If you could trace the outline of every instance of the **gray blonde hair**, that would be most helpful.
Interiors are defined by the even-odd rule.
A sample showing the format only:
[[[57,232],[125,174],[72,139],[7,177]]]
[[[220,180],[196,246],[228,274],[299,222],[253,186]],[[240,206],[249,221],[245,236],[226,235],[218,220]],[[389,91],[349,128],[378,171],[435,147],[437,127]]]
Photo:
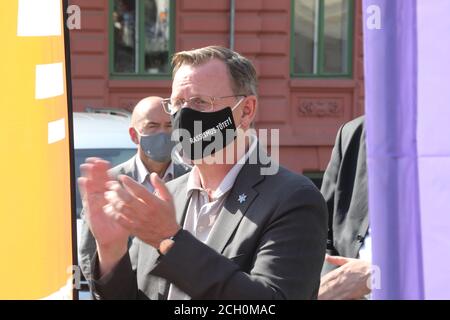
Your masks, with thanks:
[[[225,47],[215,46],[210,46],[188,51],[182,51],[175,54],[172,59],[173,74],[174,76],[182,65],[188,65],[197,66],[205,63],[213,59],[217,59],[223,61],[227,66],[231,79],[231,84],[234,94],[239,95],[257,95],[257,78],[256,71],[251,61],[238,53]]]

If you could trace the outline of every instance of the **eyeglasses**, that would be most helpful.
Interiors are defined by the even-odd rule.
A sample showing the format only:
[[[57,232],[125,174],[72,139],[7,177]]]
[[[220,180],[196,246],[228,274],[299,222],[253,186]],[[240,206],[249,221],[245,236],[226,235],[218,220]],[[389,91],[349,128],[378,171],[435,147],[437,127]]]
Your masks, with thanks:
[[[212,112],[214,109],[214,103],[219,100],[227,98],[236,97],[246,97],[246,95],[235,95],[219,97],[202,96],[198,95],[190,98],[186,100],[187,99],[183,99],[171,100],[170,98],[164,99],[161,102],[165,112],[172,115],[182,108],[186,104],[190,108],[197,111],[202,112]]]

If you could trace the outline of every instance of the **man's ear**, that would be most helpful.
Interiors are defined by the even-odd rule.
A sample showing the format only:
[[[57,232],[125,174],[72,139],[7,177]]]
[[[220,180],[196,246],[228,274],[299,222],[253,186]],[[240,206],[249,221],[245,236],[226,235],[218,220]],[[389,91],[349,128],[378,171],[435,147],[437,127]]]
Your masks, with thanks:
[[[130,139],[137,145],[139,144],[139,139],[138,135],[136,131],[133,127],[130,127],[129,130]]]
[[[254,120],[256,115],[257,107],[257,97],[253,95],[245,98],[242,108],[241,124],[245,129],[250,128],[251,124]]]

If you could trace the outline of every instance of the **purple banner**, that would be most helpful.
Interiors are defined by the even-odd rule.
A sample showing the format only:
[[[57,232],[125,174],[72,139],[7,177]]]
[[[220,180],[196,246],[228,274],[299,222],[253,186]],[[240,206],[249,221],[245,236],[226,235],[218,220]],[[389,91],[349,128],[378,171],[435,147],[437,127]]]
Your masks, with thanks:
[[[373,251],[373,264],[379,267],[381,283],[373,291],[373,299],[421,299],[450,298],[450,205],[448,199],[450,195],[450,87],[446,79],[450,73],[450,18],[450,2],[446,0],[363,0],[365,62],[367,153],[369,184],[369,206]]]
[[[417,131],[419,183],[422,235],[424,292],[426,299],[450,299],[450,84],[448,80],[450,73],[450,0],[417,0],[417,35],[418,43],[417,68],[418,72]]]
[[[373,241],[372,263],[379,267],[381,283],[373,291],[373,299],[424,299],[423,291],[421,243],[416,134],[417,126],[417,67],[416,0],[364,0],[364,25],[366,104],[367,155],[369,181],[369,205],[371,232]]]

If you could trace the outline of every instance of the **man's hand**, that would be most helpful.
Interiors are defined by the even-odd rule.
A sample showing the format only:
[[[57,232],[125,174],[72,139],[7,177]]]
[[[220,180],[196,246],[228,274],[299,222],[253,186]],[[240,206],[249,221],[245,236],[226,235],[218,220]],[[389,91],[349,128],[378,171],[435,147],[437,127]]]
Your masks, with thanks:
[[[109,216],[104,213],[104,208],[107,204],[107,200],[105,199],[106,185],[111,179],[107,172],[110,167],[110,163],[98,158],[88,158],[85,164],[79,166],[83,176],[78,179],[78,182],[85,212],[85,217],[91,231],[96,240],[100,263],[101,274],[108,273],[126,252],[129,234],[130,233]]]
[[[372,291],[367,287],[371,273],[371,266],[369,262],[363,260],[334,256],[327,256],[325,260],[329,263],[339,267],[338,269],[334,270],[322,277],[318,298],[321,300],[340,300],[361,299]]]
[[[126,176],[120,176],[119,179],[122,185],[117,182],[109,182],[107,185],[109,190],[104,194],[108,202],[104,209],[106,214],[110,216],[129,232],[144,242],[158,249],[161,241],[174,235],[180,228],[176,220],[174,207],[172,197],[163,182],[155,172],[150,175],[151,182],[155,189],[155,194],[151,194],[141,185]]]

